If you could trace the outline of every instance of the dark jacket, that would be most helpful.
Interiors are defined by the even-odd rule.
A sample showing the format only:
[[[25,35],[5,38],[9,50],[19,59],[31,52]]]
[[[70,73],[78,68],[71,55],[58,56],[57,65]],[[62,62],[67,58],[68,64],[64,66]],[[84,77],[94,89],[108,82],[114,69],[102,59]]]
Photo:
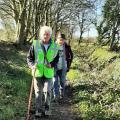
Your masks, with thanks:
[[[68,71],[69,70],[73,59],[73,53],[71,49],[70,44],[69,46],[66,42],[65,45],[65,52],[67,64]]]
[[[34,46],[32,45],[29,50],[27,57],[27,62],[29,67],[32,68],[32,67],[35,63],[35,57],[34,50]],[[57,55],[51,63],[50,61],[51,67],[55,67],[59,59],[59,54],[57,54]],[[49,50],[49,47],[48,48]]]

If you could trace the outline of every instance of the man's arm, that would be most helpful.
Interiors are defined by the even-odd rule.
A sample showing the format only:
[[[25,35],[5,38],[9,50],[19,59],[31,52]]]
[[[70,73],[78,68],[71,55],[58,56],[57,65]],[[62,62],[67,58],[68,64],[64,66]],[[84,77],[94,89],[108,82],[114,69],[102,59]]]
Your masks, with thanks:
[[[73,57],[73,53],[70,46],[69,47],[69,57],[70,55],[69,59],[72,63]]]
[[[52,62],[50,62],[51,66],[51,67],[55,67],[57,65],[59,58],[59,51],[56,56]]]
[[[34,50],[34,46],[32,45],[29,50],[28,54],[27,55],[27,60],[28,66],[32,69],[34,65],[35,59]]]
[[[68,70],[66,71],[69,71],[73,58],[73,53],[70,46],[66,44],[66,55],[67,59],[66,57],[67,62],[67,66]]]

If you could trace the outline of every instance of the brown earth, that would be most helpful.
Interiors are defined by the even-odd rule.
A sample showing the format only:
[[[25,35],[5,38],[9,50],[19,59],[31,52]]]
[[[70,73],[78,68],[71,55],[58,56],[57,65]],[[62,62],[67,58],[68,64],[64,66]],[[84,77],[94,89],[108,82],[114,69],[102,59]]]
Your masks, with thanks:
[[[34,114],[35,113],[31,114],[31,120],[82,120],[77,117],[77,115],[73,112],[73,108],[74,104],[73,106],[72,95],[72,90],[70,86],[67,86],[65,92],[66,90],[64,99],[56,103],[57,102],[52,102],[51,109],[52,115],[48,117],[42,116],[44,117],[39,118],[35,118]]]

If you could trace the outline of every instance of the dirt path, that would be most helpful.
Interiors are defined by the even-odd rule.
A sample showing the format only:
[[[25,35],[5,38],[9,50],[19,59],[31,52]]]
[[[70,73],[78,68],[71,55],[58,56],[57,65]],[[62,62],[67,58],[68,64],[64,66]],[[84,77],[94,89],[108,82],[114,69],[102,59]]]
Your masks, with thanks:
[[[34,117],[34,113],[32,116],[31,120],[73,120],[77,120],[77,116],[75,115],[74,114],[72,110],[72,104],[73,106],[72,101],[72,91],[70,87],[66,87],[65,97],[64,100],[60,101],[62,102],[57,103],[53,102],[51,103],[52,105],[51,106],[51,110],[52,114],[49,118],[45,117],[38,118],[36,119]]]

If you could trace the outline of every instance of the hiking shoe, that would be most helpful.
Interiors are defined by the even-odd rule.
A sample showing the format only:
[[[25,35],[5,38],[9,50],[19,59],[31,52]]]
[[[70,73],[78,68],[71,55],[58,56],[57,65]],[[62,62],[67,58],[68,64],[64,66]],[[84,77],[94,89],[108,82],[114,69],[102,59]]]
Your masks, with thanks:
[[[51,111],[49,110],[45,110],[45,116],[50,116],[51,115]]]
[[[45,107],[45,116],[50,116],[51,115],[51,111],[50,110],[49,105],[46,104]]]
[[[42,112],[37,110],[35,113],[35,117],[41,117],[42,116]]]
[[[59,98],[58,97],[54,97],[53,102],[57,103],[59,100]]]
[[[60,100],[63,100],[64,99],[64,95],[60,95]]]

